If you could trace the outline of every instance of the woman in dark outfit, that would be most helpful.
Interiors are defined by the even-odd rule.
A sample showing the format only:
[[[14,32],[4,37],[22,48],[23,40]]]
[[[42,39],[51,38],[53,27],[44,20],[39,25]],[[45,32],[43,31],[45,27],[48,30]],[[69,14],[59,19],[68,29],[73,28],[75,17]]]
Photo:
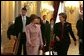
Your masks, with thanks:
[[[51,55],[50,51],[51,53],[51,50],[53,55],[54,53],[53,52],[54,42],[55,44],[54,37],[54,18],[51,18],[50,21],[50,42],[49,51],[49,55]]]
[[[73,33],[71,25],[69,22],[66,22],[67,15],[64,13],[60,13],[59,16],[60,22],[55,24],[54,29],[55,36],[56,42],[54,48],[55,51],[57,51],[57,54],[60,55],[67,55],[67,53],[70,43],[70,38],[69,34],[70,34],[74,41],[75,46],[76,44],[76,39]]]

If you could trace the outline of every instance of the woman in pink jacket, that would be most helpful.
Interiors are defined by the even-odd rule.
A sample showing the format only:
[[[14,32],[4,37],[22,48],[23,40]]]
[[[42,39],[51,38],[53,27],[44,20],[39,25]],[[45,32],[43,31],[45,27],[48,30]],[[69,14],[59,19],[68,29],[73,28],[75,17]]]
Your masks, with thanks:
[[[42,38],[41,31],[39,23],[40,23],[40,19],[35,15],[34,14],[31,18],[31,23],[30,24],[26,26],[26,41],[27,39],[26,44],[27,55],[38,55],[39,53],[39,48],[41,47],[42,49],[43,45],[43,41]]]

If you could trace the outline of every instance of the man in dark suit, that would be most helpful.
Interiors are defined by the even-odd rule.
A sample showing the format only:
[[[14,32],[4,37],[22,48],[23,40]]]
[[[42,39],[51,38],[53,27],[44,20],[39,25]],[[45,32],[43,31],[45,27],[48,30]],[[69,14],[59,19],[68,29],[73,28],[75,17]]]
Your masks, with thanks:
[[[44,53],[47,51],[49,51],[49,47],[50,39],[50,27],[49,23],[46,19],[46,14],[45,16],[44,14],[43,19],[41,26],[42,35],[44,44],[44,50],[45,48]]]
[[[80,15],[80,19],[78,19],[76,26],[78,33],[77,34],[79,37],[79,54],[83,55],[83,15]]]
[[[25,26],[29,24],[30,22],[30,21],[29,17],[26,16],[27,10],[24,6],[24,9],[23,7],[21,11],[22,13],[22,14],[15,18],[15,31],[17,38],[20,33],[19,41],[20,40],[18,49],[18,53],[16,53],[20,55],[22,51],[21,52],[22,48],[23,45],[23,54],[26,55],[26,39],[25,30]]]
[[[66,22],[67,15],[65,13],[61,13],[59,14],[60,22],[55,24],[54,29],[55,37],[56,41],[55,45],[54,50],[57,51],[58,56],[59,55],[67,55],[68,50],[70,43],[70,38],[69,34],[70,34],[74,41],[75,46],[76,44],[76,39],[73,33],[71,25],[69,22]]]

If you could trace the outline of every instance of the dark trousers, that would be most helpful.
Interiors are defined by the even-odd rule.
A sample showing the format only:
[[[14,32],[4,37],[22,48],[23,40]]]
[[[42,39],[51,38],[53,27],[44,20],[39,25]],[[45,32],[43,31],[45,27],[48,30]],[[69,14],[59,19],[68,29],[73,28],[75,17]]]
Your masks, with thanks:
[[[79,54],[82,55],[83,55],[83,42],[80,42],[79,40]]]
[[[23,54],[26,55],[26,34],[25,33],[21,33],[20,37],[20,41],[18,50],[17,54],[20,55],[21,55],[22,51],[23,48]]]
[[[47,39],[46,42],[43,42],[47,45],[45,47],[44,45],[43,51],[43,55],[45,55],[45,52],[49,51],[49,43]]]
[[[56,51],[58,55],[67,55],[68,49],[70,44],[66,42],[67,43],[63,42],[56,42],[54,49],[54,51]]]

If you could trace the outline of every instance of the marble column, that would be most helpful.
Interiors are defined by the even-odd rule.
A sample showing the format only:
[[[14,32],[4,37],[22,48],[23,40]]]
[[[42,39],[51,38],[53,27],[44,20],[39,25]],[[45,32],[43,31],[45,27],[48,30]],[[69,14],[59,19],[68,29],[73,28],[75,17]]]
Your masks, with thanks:
[[[41,17],[41,12],[40,11],[41,5],[41,1],[38,1],[37,4],[37,15]]]
[[[9,6],[9,2],[8,1],[4,2],[6,1],[1,1],[1,17],[2,29],[2,37],[1,35],[2,40],[2,44],[3,46],[8,42],[7,35],[8,23],[9,19],[8,21],[9,15],[8,17],[9,13],[8,15],[9,11],[9,8],[8,10]]]
[[[13,4],[14,6],[13,2],[15,1],[1,1],[1,22],[2,26],[0,27],[2,27],[1,31],[2,29],[1,36],[1,37],[3,48],[5,51],[4,47],[7,47],[5,46],[9,41],[7,37],[7,31],[9,26],[9,22],[13,21],[14,19],[14,8]]]
[[[15,1],[15,17],[16,17],[20,14],[21,8],[21,1]]]

